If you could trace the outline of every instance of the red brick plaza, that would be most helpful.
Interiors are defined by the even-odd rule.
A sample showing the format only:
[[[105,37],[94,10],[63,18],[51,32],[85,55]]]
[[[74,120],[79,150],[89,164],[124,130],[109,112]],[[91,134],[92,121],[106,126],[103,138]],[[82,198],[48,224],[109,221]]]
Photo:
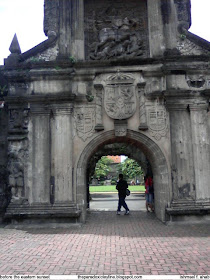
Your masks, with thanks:
[[[0,227],[0,275],[6,274],[15,275],[21,274],[38,275],[84,275],[88,274],[105,275],[168,275],[172,274],[177,275],[181,274],[190,275],[194,274],[199,275],[210,274],[210,267],[209,234],[210,226],[206,224],[200,225],[196,224],[192,225],[165,225],[155,218],[154,213],[138,212],[133,212],[128,216],[117,216],[115,212],[95,212],[88,214],[88,220],[86,224],[77,226],[73,225],[67,228],[35,228],[13,229],[6,227]]]

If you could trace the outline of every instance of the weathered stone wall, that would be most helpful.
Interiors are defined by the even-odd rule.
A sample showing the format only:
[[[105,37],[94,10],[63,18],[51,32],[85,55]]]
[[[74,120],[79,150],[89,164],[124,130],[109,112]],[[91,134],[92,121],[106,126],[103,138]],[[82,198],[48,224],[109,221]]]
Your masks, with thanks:
[[[50,32],[55,32],[56,34],[58,33],[59,19],[59,0],[52,0],[54,1],[49,0],[45,0],[44,3],[44,32],[46,36],[48,36]]]
[[[8,122],[8,112],[6,108],[0,108],[0,222],[2,217],[2,212],[4,212],[5,208],[7,205],[10,195],[10,193],[8,187],[8,180],[7,161],[7,142]]]
[[[0,221],[1,223],[2,216],[9,201],[10,197],[10,191],[8,188],[8,180],[7,161],[8,157],[7,156],[7,152],[8,144],[7,140],[8,126],[8,112],[7,107],[4,101],[4,99],[7,94],[8,89],[8,85],[6,80],[3,75],[2,71],[0,71]]]
[[[189,0],[174,0],[176,7],[176,12],[178,20],[180,24],[184,24],[187,29],[190,28],[191,24],[191,1]]]
[[[99,154],[110,144],[127,145],[126,152],[143,164],[146,171],[148,170],[147,160],[154,177],[155,199],[155,214],[163,222],[185,218],[189,215],[206,215],[210,212],[209,175],[210,163],[209,140],[210,136],[209,105],[210,78],[209,65],[209,45],[197,39],[185,29],[190,23],[189,1],[160,0],[105,1],[62,0],[53,2],[45,0],[45,31],[50,37],[47,43],[24,54],[20,54],[17,40],[13,41],[11,56],[6,60],[4,71],[9,83],[9,92],[5,99],[9,111],[8,152],[8,183],[11,190],[12,197],[5,216],[13,220],[31,220],[39,218],[55,221],[86,221],[88,175]]]

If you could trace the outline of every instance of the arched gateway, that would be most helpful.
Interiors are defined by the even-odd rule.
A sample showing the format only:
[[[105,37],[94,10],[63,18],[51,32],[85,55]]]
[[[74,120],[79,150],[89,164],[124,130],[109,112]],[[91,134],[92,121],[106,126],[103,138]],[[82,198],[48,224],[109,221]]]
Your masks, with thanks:
[[[79,221],[85,222],[86,216],[86,173],[93,161],[95,153],[113,145],[124,143],[128,148],[125,152],[140,162],[145,158],[149,161],[154,176],[155,192],[155,214],[162,222],[195,219],[200,220],[209,219],[210,203],[210,117],[209,112],[210,78],[209,60],[210,43],[188,32],[191,23],[190,10],[190,0],[125,0],[119,1],[101,0],[45,0],[44,32],[49,39],[22,54],[16,35],[10,47],[11,54],[0,68],[0,155],[0,220],[7,219],[18,222],[30,222],[39,220],[60,222]]]
[[[170,202],[170,197],[171,189],[169,177],[169,170],[167,161],[163,152],[157,144],[149,138],[143,134],[134,131],[128,130],[126,137],[116,137],[114,130],[102,133],[94,138],[85,148],[82,152],[79,159],[77,166],[76,174],[77,196],[77,200],[83,209],[84,220],[85,220],[86,208],[86,193],[87,189],[86,174],[88,162],[96,150],[107,143],[118,143],[120,142],[129,143],[144,152],[151,164],[154,177],[155,187],[155,200],[156,214],[159,219],[166,222],[166,208]]]

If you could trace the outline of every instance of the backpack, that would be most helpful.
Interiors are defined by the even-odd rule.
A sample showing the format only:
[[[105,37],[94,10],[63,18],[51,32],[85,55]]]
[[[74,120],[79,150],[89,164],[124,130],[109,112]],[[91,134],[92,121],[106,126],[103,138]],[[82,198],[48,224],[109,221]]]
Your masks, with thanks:
[[[129,196],[130,194],[130,190],[128,189],[126,189],[126,196]]]

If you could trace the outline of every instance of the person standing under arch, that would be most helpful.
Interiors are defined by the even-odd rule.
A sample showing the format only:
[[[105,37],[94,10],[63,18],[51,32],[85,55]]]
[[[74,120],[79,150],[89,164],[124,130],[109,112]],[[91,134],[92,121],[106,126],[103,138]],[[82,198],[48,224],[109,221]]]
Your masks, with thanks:
[[[145,181],[145,193],[146,205],[146,209],[148,213],[149,211],[149,207],[153,213],[154,211],[154,195],[153,180],[151,176],[147,175],[146,175],[144,179]]]
[[[118,203],[117,215],[120,215],[122,205],[124,207],[126,211],[125,214],[126,215],[130,214],[129,213],[129,209],[125,201],[126,195],[126,190],[128,187],[127,181],[123,179],[123,174],[119,174],[119,180],[117,184],[116,188],[118,191],[119,200]]]

